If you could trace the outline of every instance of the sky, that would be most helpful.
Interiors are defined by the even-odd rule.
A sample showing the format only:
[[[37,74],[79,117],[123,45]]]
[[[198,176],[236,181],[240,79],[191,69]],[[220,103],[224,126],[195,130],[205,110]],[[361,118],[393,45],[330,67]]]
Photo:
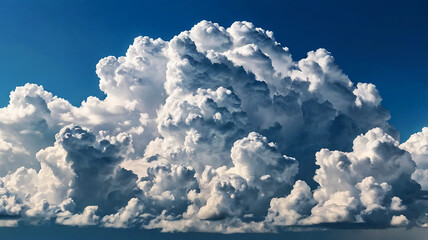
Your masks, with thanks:
[[[38,1],[2,0],[0,6],[0,191],[5,196],[0,203],[0,219],[22,217],[25,226],[0,229],[4,236],[24,239],[27,233],[39,228],[41,238],[63,231],[82,236],[100,236],[99,228],[90,225],[110,226],[111,237],[128,234],[137,238],[142,234],[173,238],[222,237],[226,239],[257,239],[264,234],[230,235],[187,233],[163,235],[154,230],[134,229],[141,219],[146,227],[169,231],[268,232],[277,227],[319,224],[326,222],[367,222],[369,226],[415,226],[426,221],[416,212],[426,212],[427,205],[418,198],[428,191],[427,149],[428,125],[428,3],[424,1],[216,1],[176,1],[42,0]],[[355,236],[410,236],[416,239],[427,231],[423,229],[339,230],[340,224],[322,232],[324,238],[340,238],[353,232]],[[291,232],[282,230],[271,238],[293,236],[302,239],[321,234],[315,231]],[[329,163],[334,158],[338,165],[353,166],[345,177],[339,169],[331,169]],[[336,217],[328,215],[330,202],[345,206]],[[345,190],[325,176],[343,178]],[[361,167],[366,158],[372,159],[372,169]],[[184,229],[181,214],[192,216]],[[41,219],[50,219],[60,225],[46,226]],[[250,203],[255,191],[259,193],[255,206]],[[92,197],[94,189],[100,187],[97,197]],[[215,222],[212,227],[204,225],[207,220]],[[140,216],[145,211],[155,219]],[[184,186],[175,186],[174,182],[183,182]],[[328,197],[322,198],[322,191],[328,192]],[[292,199],[302,199],[299,204]]]

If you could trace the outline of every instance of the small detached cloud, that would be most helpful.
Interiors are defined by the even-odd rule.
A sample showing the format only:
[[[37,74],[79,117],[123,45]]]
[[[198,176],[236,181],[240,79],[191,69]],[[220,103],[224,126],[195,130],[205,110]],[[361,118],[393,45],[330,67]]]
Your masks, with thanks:
[[[77,107],[36,85],[27,83],[11,92],[9,105],[0,109],[0,226],[16,226],[22,223],[43,224],[54,222],[62,225],[124,228],[137,227],[166,231],[241,232],[274,232],[286,228],[347,225],[382,228],[395,227],[428,226],[426,198],[428,162],[427,128],[411,136],[408,141],[400,145],[397,130],[388,123],[390,114],[381,104],[382,99],[375,85],[368,83],[353,83],[340,69],[330,52],[324,49],[310,51],[304,59],[293,60],[289,49],[276,41],[273,32],[259,28],[248,22],[235,22],[228,28],[203,20],[188,31],[183,31],[168,41],[146,37],[137,37],[124,56],[102,58],[96,66],[100,89],[107,95],[104,99],[90,96]]]

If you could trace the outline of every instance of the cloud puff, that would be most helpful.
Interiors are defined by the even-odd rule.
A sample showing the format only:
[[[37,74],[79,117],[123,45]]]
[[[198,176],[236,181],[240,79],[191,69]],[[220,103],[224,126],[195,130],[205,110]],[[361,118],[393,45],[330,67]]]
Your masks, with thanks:
[[[412,178],[418,182],[422,187],[423,190],[428,190],[428,127],[424,127],[421,132],[416,133],[411,136],[406,142],[400,145],[401,148],[407,150],[411,155],[417,166],[416,171],[412,174]]]
[[[418,193],[420,188],[419,184],[412,180],[411,176],[415,169],[415,164],[412,160],[409,153],[399,148],[398,142],[378,128],[374,128],[365,134],[354,139],[352,152],[331,151],[327,149],[320,150],[316,155],[316,164],[320,166],[313,179],[320,185],[313,192],[313,198],[310,190],[304,182],[297,182],[290,194],[286,198],[272,199],[268,219],[279,225],[312,224],[350,222],[362,222],[377,225],[397,225],[398,219],[394,215],[400,213],[415,214],[407,211],[407,207],[401,204],[405,202],[412,208],[415,200],[410,194]],[[409,223],[406,218],[405,222],[400,220],[400,224]],[[404,219],[406,215],[401,215],[400,219]],[[313,209],[308,212],[308,207]]]
[[[99,218],[96,214],[96,210],[97,212],[98,208],[97,206],[87,206],[83,211],[83,212],[79,214],[79,213],[72,215],[67,216],[67,214],[59,214],[57,219],[56,220],[57,224],[76,226],[85,226],[96,225],[99,219]]]
[[[107,215],[102,218],[102,222],[104,226],[108,227],[123,228],[133,226],[133,222],[138,222],[138,218],[142,213],[143,207],[140,203],[140,200],[137,198],[132,198],[128,203],[126,207],[119,209],[117,213],[109,215]]]
[[[375,128],[363,135],[358,136],[353,142],[353,152],[348,153],[323,149],[316,154],[317,163],[320,167],[316,172],[314,179],[320,185],[314,192],[314,198],[318,203],[312,210],[312,215],[304,221],[308,224],[328,222],[352,222],[356,221],[373,222],[377,224],[384,224],[381,219],[387,219],[390,214],[390,208],[394,211],[406,209],[399,204],[403,200],[410,203],[415,200],[408,193],[417,193],[420,188],[419,184],[410,178],[415,169],[415,165],[409,153],[399,148],[398,143],[395,139],[384,133],[380,128]]]
[[[14,217],[20,221],[38,224],[54,221],[58,224],[80,226],[91,225],[120,228],[132,227],[159,228],[165,231],[254,232],[276,231],[278,227],[349,223],[368,227],[417,226],[425,224],[426,205],[419,183],[425,190],[427,182],[423,174],[427,167],[426,129],[414,135],[401,146],[396,139],[399,133],[388,123],[390,113],[381,106],[381,98],[375,86],[369,83],[353,83],[342,71],[329,51],[322,49],[308,52],[307,57],[294,61],[288,49],[276,41],[272,32],[259,28],[248,22],[236,22],[227,28],[208,21],[202,21],[189,30],[180,33],[169,41],[138,36],[123,57],[110,56],[100,60],[96,68],[100,88],[107,96],[103,99],[90,96],[77,107],[34,84],[27,84],[11,92],[9,105],[0,109],[0,216]]]
[[[397,216],[393,216],[391,221],[391,225],[395,226],[400,227],[408,225],[409,221],[408,220],[404,215],[401,215]]]
[[[304,181],[298,180],[294,185],[292,190],[288,196],[281,198],[272,198],[270,205],[269,212],[266,219],[267,222],[273,224],[281,226],[295,225],[299,223],[299,221],[309,216],[310,214],[310,210],[317,204],[313,198],[311,190],[309,186]]]

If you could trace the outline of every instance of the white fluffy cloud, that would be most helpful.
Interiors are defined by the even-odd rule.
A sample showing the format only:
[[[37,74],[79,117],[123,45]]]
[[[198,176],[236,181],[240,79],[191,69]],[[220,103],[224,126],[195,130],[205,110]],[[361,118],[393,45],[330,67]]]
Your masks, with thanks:
[[[366,133],[355,138],[353,145],[353,152],[330,151],[324,148],[316,154],[317,163],[320,167],[313,178],[319,183],[319,187],[314,191],[314,198],[317,202],[310,217],[303,221],[307,224],[330,222],[349,222],[362,221],[370,223],[385,224],[383,221],[390,219],[392,213],[403,212],[406,208],[401,205],[402,200],[409,202],[415,201],[407,194],[418,192],[420,185],[410,178],[415,169],[415,165],[409,153],[399,148],[398,143],[395,139],[385,133],[379,128],[375,128]]]
[[[400,145],[400,147],[408,151],[411,155],[417,166],[416,171],[412,174],[412,178],[418,182],[419,182],[423,190],[428,190],[428,127],[424,127],[421,132],[416,133],[411,136],[406,142]]]
[[[293,225],[299,224],[300,220],[304,219],[310,215],[310,210],[314,207],[316,203],[313,198],[311,190],[309,186],[304,181],[298,180],[294,185],[292,190],[288,196],[281,198],[273,198],[270,203],[269,212],[267,216],[267,222],[282,226]]]
[[[97,206],[86,206],[82,213],[70,214],[71,213],[67,212],[64,214],[58,214],[56,221],[59,224],[65,225],[80,226],[85,226],[96,225],[99,219],[99,218],[96,214],[96,210],[97,212],[98,208]]]
[[[103,225],[107,227],[124,228],[132,226],[134,222],[138,222],[138,218],[142,213],[143,207],[140,203],[140,200],[137,198],[132,198],[128,203],[126,207],[119,209],[117,213],[104,216],[102,220]]]
[[[408,219],[403,215],[398,215],[400,216],[393,216],[391,221],[391,225],[398,227],[403,227],[408,225],[409,223]]]
[[[306,58],[296,61],[292,59],[289,49],[276,41],[272,32],[258,28],[248,22],[235,22],[228,28],[203,20],[190,30],[179,34],[169,41],[138,36],[123,57],[104,57],[97,65],[96,72],[100,79],[99,86],[106,95],[105,100],[90,96],[77,107],[34,84],[27,84],[11,92],[9,105],[0,109],[0,216],[14,217],[21,221],[41,224],[54,220],[57,224],[82,226],[89,225],[122,228],[140,226],[168,231],[255,232],[274,231],[279,227],[332,223],[364,223],[368,226],[416,226],[425,224],[424,215],[428,206],[421,197],[428,183],[424,174],[428,168],[427,132],[425,128],[400,146],[397,140],[398,133],[388,122],[390,113],[381,106],[381,98],[375,86],[369,83],[353,83],[342,71],[325,48],[309,52]]]

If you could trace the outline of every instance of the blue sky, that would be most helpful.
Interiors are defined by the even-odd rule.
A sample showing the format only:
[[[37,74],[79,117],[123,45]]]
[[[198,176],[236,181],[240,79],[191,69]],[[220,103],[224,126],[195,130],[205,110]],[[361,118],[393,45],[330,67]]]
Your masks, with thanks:
[[[95,66],[99,59],[109,55],[122,56],[136,36],[160,37],[167,40],[182,31],[188,29],[201,20],[206,19],[227,27],[236,20],[251,21],[257,26],[273,31],[277,41],[290,48],[294,59],[299,59],[305,56],[308,51],[323,47],[330,51],[343,70],[353,82],[370,82],[376,85],[383,99],[383,104],[392,114],[391,123],[399,129],[404,140],[428,123],[427,76],[428,62],[427,1],[269,1],[163,1],[96,1],[67,1],[63,0],[55,1],[46,0],[42,1],[2,0],[0,4],[0,77],[2,84],[0,92],[0,106],[6,106],[8,99],[8,93],[18,85],[22,85],[28,82],[42,84],[46,89],[76,105],[90,95],[101,96],[95,71]]]
[[[43,85],[45,89],[77,106],[89,96],[106,97],[99,89],[99,80],[95,72],[95,66],[101,58],[111,55],[122,57],[136,36],[148,36],[168,40],[205,19],[227,27],[236,21],[249,21],[260,27],[274,32],[276,41],[289,48],[295,61],[305,57],[308,51],[324,48],[330,51],[343,71],[354,83],[361,82],[375,84],[382,98],[382,105],[392,113],[390,123],[397,128],[401,135],[401,143],[428,123],[428,1],[402,1],[270,1],[239,0],[235,1],[218,0],[214,1],[139,1],[123,0],[119,1],[101,0],[82,1],[48,0],[31,1],[17,0],[0,0],[0,107],[7,106],[10,91],[28,82]],[[161,234],[156,231],[125,230],[52,226],[32,227],[26,226],[17,228],[0,228],[0,238],[11,239],[28,239],[30,233],[38,231],[40,239],[75,239],[66,237],[75,234],[83,239],[118,239],[126,235],[131,239],[143,239],[148,236],[169,239],[266,239],[282,239],[289,236],[298,239],[318,237],[326,239],[340,239],[351,232],[356,239],[361,237],[370,238],[377,236],[399,239],[405,236],[416,238],[426,234],[425,230],[357,230],[330,230],[322,232],[295,232],[267,235],[250,234],[246,235],[224,235],[195,233]]]

